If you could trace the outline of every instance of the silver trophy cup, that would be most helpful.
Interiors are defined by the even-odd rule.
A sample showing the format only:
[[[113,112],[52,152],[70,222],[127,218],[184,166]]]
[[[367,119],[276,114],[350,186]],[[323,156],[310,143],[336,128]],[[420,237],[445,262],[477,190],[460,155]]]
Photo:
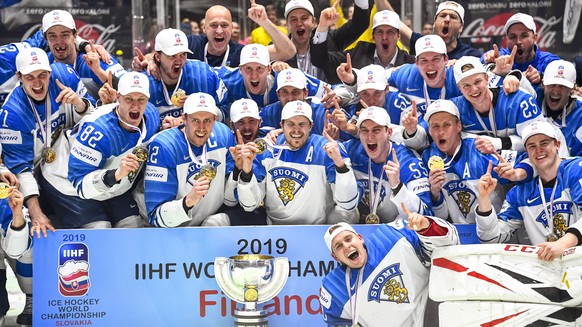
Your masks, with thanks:
[[[288,259],[284,257],[280,258],[275,258],[271,256],[261,255],[237,255],[229,258],[223,257],[216,257],[214,267],[216,280],[220,288],[226,296],[235,301],[244,305],[243,310],[235,310],[235,326],[267,326],[267,312],[257,310],[257,304],[263,303],[272,299],[281,291],[287,280],[289,272],[289,268]]]

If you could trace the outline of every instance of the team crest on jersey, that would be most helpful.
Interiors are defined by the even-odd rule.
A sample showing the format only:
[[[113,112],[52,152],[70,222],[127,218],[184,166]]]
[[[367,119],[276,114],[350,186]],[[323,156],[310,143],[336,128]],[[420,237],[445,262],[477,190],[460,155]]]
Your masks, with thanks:
[[[292,201],[299,190],[304,187],[309,177],[303,172],[295,169],[283,167],[277,167],[279,168],[274,168],[269,171],[269,175],[270,174],[277,190],[279,197],[285,206]]]
[[[191,185],[193,185],[195,181],[199,176],[200,170],[203,165],[195,164],[196,163],[191,163],[188,168],[187,182]],[[209,158],[208,163],[218,170],[218,168],[221,163],[216,160],[210,159]]]
[[[471,209],[476,200],[476,196],[474,192],[462,181],[452,181],[446,184],[442,187],[452,196],[460,211],[466,219],[468,215],[472,211]]]
[[[572,214],[572,202],[559,201],[561,202],[555,202],[551,211],[553,215],[552,218],[553,228],[553,232],[559,237],[563,236],[567,229],[569,225],[570,218]],[[546,214],[546,210],[541,210],[541,212],[536,219],[536,221],[542,224],[546,229],[549,225],[548,222],[548,218]],[[548,203],[548,208],[550,206]]]
[[[363,195],[361,200],[362,204],[368,207],[370,206],[369,191],[370,190],[369,185],[369,181],[367,180],[357,180],[357,184],[359,189],[362,191]],[[380,191],[380,201],[382,201],[386,195],[386,191],[385,187],[382,186],[381,190]],[[373,182],[374,186],[374,190],[376,190],[378,184],[377,180]]]
[[[374,277],[372,280],[368,294],[368,301],[373,301],[377,302],[384,301],[394,302],[398,304],[405,303],[409,303],[409,292],[404,283],[402,277],[403,274],[399,268],[400,264],[396,263],[387,267]]]
[[[60,294],[67,297],[76,297],[85,295],[88,291],[90,286],[89,271],[89,260],[88,247],[82,243],[67,243],[61,245],[59,249],[58,264],[58,282]]]

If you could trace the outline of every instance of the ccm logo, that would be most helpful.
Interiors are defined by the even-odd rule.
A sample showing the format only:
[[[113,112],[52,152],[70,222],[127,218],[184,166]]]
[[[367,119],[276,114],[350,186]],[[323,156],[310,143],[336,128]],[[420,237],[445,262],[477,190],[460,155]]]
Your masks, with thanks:
[[[503,251],[512,252],[535,253],[534,254],[539,252],[540,248],[535,246],[515,245],[506,245]]]

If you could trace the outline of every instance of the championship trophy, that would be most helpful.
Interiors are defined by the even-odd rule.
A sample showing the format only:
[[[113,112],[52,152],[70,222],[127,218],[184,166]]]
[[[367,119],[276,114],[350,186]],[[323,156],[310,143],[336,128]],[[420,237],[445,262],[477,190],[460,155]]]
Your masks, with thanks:
[[[289,272],[289,266],[287,257],[276,258],[264,255],[237,255],[229,258],[223,257],[217,257],[214,264],[215,276],[217,283],[226,296],[235,301],[244,305],[243,310],[236,310],[234,322],[237,327],[241,326],[250,327],[254,326],[259,327],[263,327],[267,326],[267,311],[257,311],[257,304],[263,303],[272,299],[281,291],[287,280]]]

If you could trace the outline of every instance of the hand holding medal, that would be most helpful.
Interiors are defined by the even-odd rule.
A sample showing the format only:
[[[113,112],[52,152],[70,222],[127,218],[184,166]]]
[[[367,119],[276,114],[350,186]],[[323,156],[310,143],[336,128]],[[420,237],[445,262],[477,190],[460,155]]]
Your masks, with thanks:
[[[178,89],[174,91],[171,97],[171,102],[174,106],[179,107],[183,107],[184,103],[186,99],[186,92],[183,90],[178,88]]]
[[[7,199],[12,194],[12,190],[10,185],[6,183],[2,182],[0,182],[0,199]]]
[[[137,168],[129,172],[128,177],[128,178],[131,183],[136,178],[139,171],[142,166],[144,165],[148,158],[148,150],[145,146],[141,145],[135,147],[132,151],[132,155],[135,156],[135,159],[137,162]],[[133,161],[134,157],[133,159],[130,155],[127,160],[131,160],[132,161],[128,163],[131,164],[136,163]],[[123,163],[123,158],[122,161]]]

